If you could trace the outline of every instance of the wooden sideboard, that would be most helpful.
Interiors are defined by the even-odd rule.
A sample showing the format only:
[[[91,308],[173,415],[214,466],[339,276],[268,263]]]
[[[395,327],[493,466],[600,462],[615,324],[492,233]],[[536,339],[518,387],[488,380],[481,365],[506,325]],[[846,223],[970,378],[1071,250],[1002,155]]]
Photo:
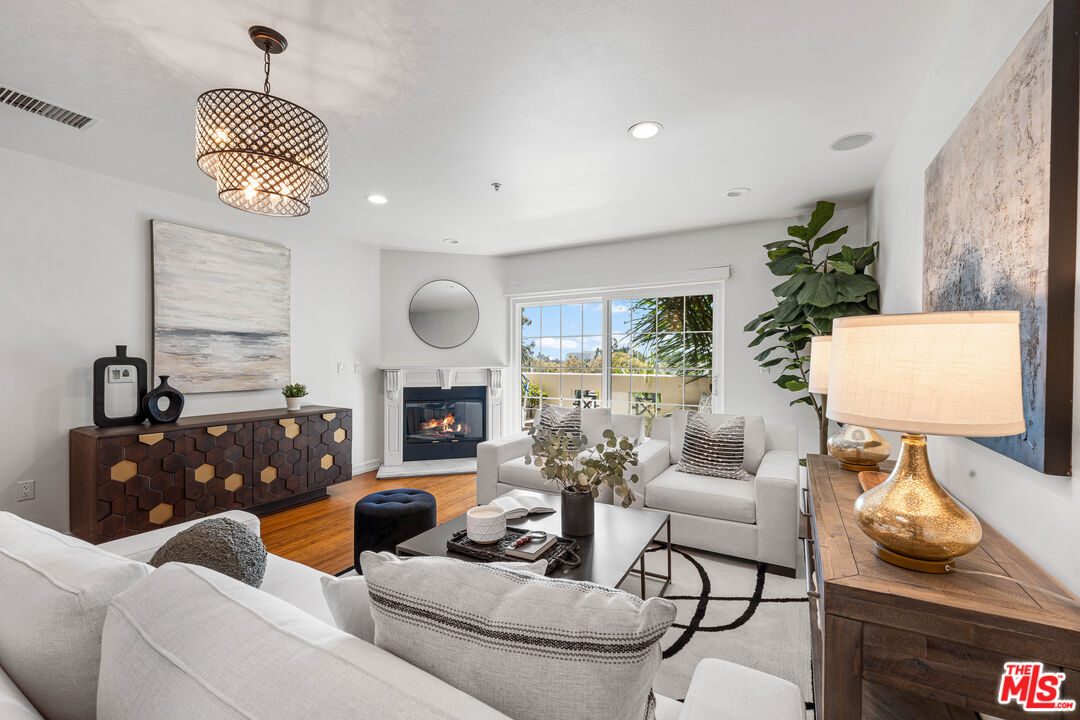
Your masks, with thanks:
[[[1038,660],[1050,671],[1066,673],[1061,698],[1080,700],[1080,608],[1006,579],[956,573],[943,575],[919,573],[888,564],[873,555],[873,543],[855,523],[853,504],[861,492],[856,473],[845,471],[829,456],[808,456],[810,537],[806,539],[816,708],[818,720],[850,720],[854,718],[972,718],[979,712],[1006,719],[1032,717],[1015,704],[1000,706],[996,700],[1005,661]],[[1072,598],[1070,593],[984,521],[982,542],[975,551],[956,560],[956,568],[1004,575]],[[1080,718],[1080,710],[1073,713],[1037,712],[1039,718]]]
[[[75,428],[70,431],[70,526],[73,534],[96,544],[232,509],[245,509],[261,515],[326,497],[326,486],[352,478],[352,414],[349,408],[309,406],[294,412],[281,409],[186,417],[173,424]]]

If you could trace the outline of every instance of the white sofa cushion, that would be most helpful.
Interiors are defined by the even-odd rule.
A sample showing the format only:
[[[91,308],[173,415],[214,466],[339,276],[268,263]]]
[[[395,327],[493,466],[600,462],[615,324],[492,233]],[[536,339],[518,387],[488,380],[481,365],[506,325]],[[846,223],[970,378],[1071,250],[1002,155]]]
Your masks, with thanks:
[[[40,714],[0,666],[0,718],[7,720],[43,720]]]
[[[755,486],[753,480],[733,479],[692,474],[679,470],[678,466],[672,465],[645,486],[645,505],[649,508],[751,524],[756,523],[756,507]]]
[[[371,600],[377,644],[518,720],[593,720],[597,718],[653,719],[655,702],[651,686],[662,656],[659,641],[676,616],[673,603],[658,597],[643,601],[624,592],[605,587],[439,557],[398,558],[388,553],[365,552],[360,557]]]
[[[524,457],[518,457],[503,463],[499,467],[498,483],[528,490],[557,494],[560,490],[554,483],[543,478],[539,467],[525,464]],[[597,502],[611,504],[614,492],[610,486],[605,485],[600,488],[600,493],[596,499]]]
[[[582,408],[581,413],[581,431],[588,440],[590,445],[594,446],[598,443],[603,441],[603,432],[612,428],[612,413],[610,408]]]
[[[114,599],[105,622],[98,704],[99,717],[109,720],[188,720],[192,718],[238,719],[311,718],[367,718],[383,720],[430,718],[459,718],[506,719],[503,715],[394,656],[314,618],[286,602],[240,582],[198,566],[170,562]]]
[[[323,593],[320,579],[334,577],[308,566],[268,553],[266,573],[260,589],[291,604],[318,619],[329,624],[334,625],[334,618]]]
[[[758,467],[765,453],[765,420],[760,416],[745,415],[744,446],[743,468],[751,475],[756,475]],[[670,432],[670,456],[671,464],[677,464],[681,458],[683,449],[683,438],[685,434],[689,410],[677,410],[672,413],[672,422]],[[739,416],[728,414],[714,414],[698,413],[713,428],[717,428],[729,420]]]
[[[150,566],[109,553],[71,536],[67,536],[4,512],[0,514],[0,664],[18,687],[42,714],[54,720],[90,720],[94,718],[103,625],[107,608],[112,597],[151,573]]]

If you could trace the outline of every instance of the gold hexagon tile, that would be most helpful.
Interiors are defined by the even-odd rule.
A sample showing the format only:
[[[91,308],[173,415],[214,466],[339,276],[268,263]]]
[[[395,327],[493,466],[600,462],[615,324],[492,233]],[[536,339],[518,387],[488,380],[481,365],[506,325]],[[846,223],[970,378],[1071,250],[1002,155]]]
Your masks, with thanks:
[[[339,428],[334,431],[333,437],[335,442],[339,443],[344,441],[346,438],[346,432],[344,428]]]
[[[269,466],[263,469],[260,474],[260,478],[262,482],[268,484],[274,481],[277,477],[277,470],[274,466]]]
[[[125,482],[136,475],[138,471],[138,467],[135,462],[128,460],[122,460],[111,467],[111,479],[122,482]]]
[[[336,417],[336,413],[326,413],[321,416],[323,420],[328,421],[328,422],[334,420]]]
[[[325,454],[321,459],[320,464],[323,469],[328,469],[333,466],[334,461],[334,457],[330,454]]]
[[[197,482],[205,484],[213,478],[214,474],[214,466],[205,463],[194,470],[194,478]]]
[[[242,476],[238,473],[234,473],[226,478],[224,485],[226,490],[234,492],[242,486],[243,482]]]
[[[147,445],[153,445],[162,440],[165,434],[159,432],[159,433],[143,434],[138,436],[138,441]]]
[[[293,418],[282,418],[278,420],[279,425],[284,427],[288,427],[296,424],[296,420]]]
[[[297,437],[300,433],[300,428],[298,424],[293,423],[285,427],[284,433],[287,438],[293,438]]]
[[[149,511],[149,521],[153,524],[162,525],[173,517],[173,506],[166,503],[161,503]]]
[[[207,428],[207,432],[209,435],[217,437],[223,434],[228,430],[226,424],[221,426],[215,426]]]

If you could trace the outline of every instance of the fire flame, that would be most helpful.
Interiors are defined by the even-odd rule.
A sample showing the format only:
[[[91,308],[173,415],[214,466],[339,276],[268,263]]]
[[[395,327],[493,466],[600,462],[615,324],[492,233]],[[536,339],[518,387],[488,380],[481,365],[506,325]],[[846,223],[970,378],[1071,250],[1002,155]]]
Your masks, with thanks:
[[[448,414],[441,418],[435,418],[421,423],[420,428],[421,431],[431,431],[447,433],[454,432],[461,432],[468,433],[470,430],[470,425],[458,422],[453,414]]]

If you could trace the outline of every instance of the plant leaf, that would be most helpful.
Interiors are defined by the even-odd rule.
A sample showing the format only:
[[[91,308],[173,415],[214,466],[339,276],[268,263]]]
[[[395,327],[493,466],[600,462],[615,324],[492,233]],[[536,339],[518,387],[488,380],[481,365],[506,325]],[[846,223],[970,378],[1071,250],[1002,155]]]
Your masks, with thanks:
[[[834,274],[819,274],[807,281],[796,297],[801,305],[811,305],[817,307],[826,307],[836,302],[837,290]]]
[[[799,252],[793,252],[778,256],[767,263],[767,266],[774,275],[781,276],[791,275],[798,271],[802,265],[806,265],[806,259],[805,255]]]
[[[841,275],[836,278],[837,289],[840,299],[851,302],[863,300],[868,293],[878,290],[879,286],[876,280],[872,277],[868,275],[859,273],[860,274]]]
[[[794,323],[801,313],[799,302],[794,295],[783,300],[777,307],[774,312],[777,323],[788,324]]]
[[[805,226],[792,225],[787,228],[787,232],[789,236],[797,238],[804,241],[807,239],[807,227]]]
[[[833,243],[837,241],[848,232],[849,226],[844,226],[844,227],[833,230],[818,238],[814,242],[813,246],[813,251],[816,251],[822,247]]]
[[[828,222],[833,216],[835,209],[835,203],[827,201],[818,201],[809,221],[806,227],[806,236],[802,239],[809,239],[814,237]]]
[[[812,273],[803,271],[799,271],[787,280],[772,288],[773,294],[777,297],[787,297],[795,294],[812,275]]]
[[[842,260],[829,261],[831,266],[835,271],[844,275],[853,275],[856,271],[854,265]]]

